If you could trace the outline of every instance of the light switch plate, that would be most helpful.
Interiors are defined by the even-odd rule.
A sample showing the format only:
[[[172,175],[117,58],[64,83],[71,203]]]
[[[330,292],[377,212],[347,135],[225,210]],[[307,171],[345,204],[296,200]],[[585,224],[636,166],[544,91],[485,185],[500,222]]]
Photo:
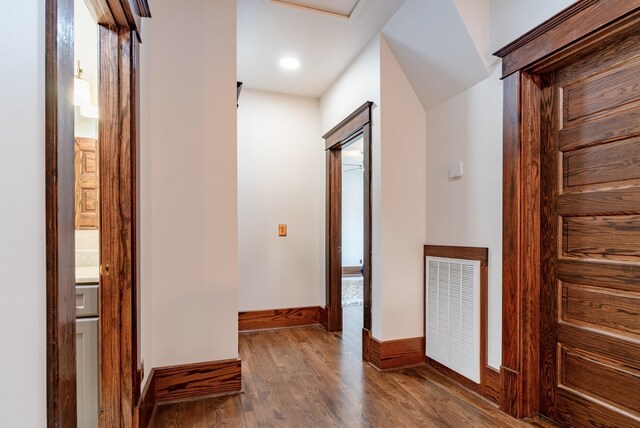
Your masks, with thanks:
[[[463,175],[463,162],[459,161],[449,164],[448,171],[448,178],[451,179],[461,178]]]
[[[279,237],[286,237],[287,235],[287,225],[285,224],[279,224],[278,229],[279,233]]]

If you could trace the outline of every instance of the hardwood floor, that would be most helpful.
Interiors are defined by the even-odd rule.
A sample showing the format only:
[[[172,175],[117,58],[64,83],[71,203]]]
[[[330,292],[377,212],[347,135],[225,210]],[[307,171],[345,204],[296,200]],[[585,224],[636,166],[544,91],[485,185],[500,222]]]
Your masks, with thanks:
[[[344,334],[331,334],[316,326],[242,333],[240,337],[240,356],[243,362],[244,394],[161,406],[156,411],[156,427],[414,427],[522,427],[532,425],[511,418],[483,399],[469,392],[425,366],[388,373],[381,373],[361,362],[361,344],[362,307],[349,307],[344,310]]]

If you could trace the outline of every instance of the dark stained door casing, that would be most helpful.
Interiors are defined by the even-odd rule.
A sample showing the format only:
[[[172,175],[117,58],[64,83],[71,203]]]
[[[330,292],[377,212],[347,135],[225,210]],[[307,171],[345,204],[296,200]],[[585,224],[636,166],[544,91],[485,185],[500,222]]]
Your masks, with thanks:
[[[631,34],[542,77],[541,172],[542,215],[541,220],[542,285],[541,294],[541,380],[540,399],[541,413],[567,426],[640,427],[640,34]]]

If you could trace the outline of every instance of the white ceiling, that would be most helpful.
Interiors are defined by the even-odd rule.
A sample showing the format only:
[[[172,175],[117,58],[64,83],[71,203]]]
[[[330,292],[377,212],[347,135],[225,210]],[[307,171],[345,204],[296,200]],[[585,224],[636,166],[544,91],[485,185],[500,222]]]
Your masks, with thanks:
[[[248,88],[316,97],[320,96],[342,72],[403,4],[406,0],[238,0],[237,17],[238,21],[237,40],[238,79]],[[301,67],[293,72],[280,69],[279,60],[285,56],[292,56],[300,59]],[[339,14],[350,14],[349,18],[335,16],[327,13],[320,13],[299,6],[324,9]],[[283,5],[282,2],[296,3],[297,6]]]
[[[384,27],[383,33],[425,109],[429,109],[462,92],[489,76],[492,64],[488,54],[489,36],[489,0],[408,0]]]

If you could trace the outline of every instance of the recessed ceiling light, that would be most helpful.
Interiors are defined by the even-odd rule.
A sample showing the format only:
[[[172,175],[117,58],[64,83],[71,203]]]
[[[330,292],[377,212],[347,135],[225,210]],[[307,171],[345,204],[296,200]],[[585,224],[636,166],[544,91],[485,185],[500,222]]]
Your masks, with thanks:
[[[280,65],[283,69],[288,70],[295,70],[299,68],[300,66],[300,61],[295,58],[291,57],[285,57],[280,60]]]

